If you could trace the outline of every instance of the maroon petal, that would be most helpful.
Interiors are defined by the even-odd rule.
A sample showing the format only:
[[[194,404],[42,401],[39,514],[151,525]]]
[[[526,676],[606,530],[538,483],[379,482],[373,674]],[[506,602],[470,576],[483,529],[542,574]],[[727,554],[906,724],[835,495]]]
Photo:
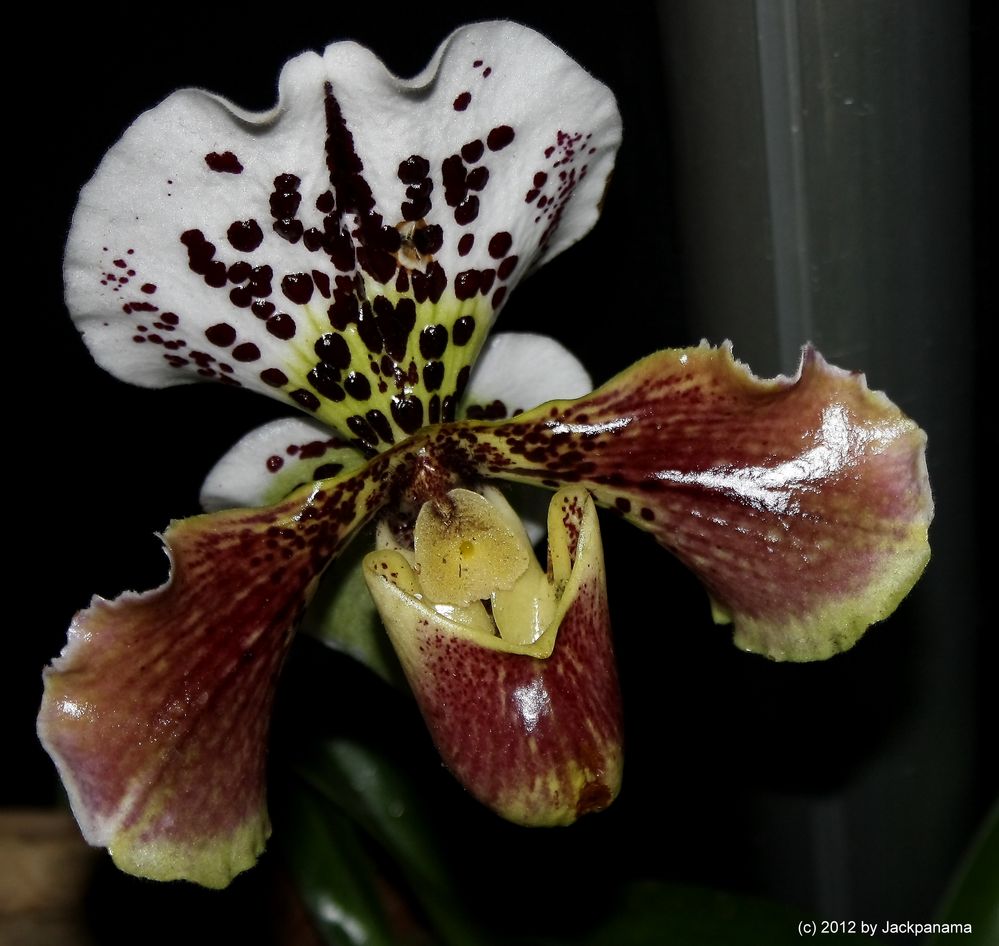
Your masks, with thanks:
[[[324,567],[348,538],[383,502],[375,469],[371,478],[359,473],[303,489],[278,506],[262,510],[238,510],[196,517],[173,524],[163,536],[173,568],[165,585],[145,594],[125,593],[112,603],[98,598],[74,619],[66,648],[47,671],[38,733],[59,769],[84,836],[92,844],[108,847],[117,864],[128,872],[156,879],[186,879],[217,888],[254,863],[269,832],[264,781],[266,736],[274,686],[295,625]]]
[[[870,624],[889,615],[918,578],[929,556],[927,532],[933,508],[924,461],[925,434],[881,393],[868,390],[864,377],[831,366],[807,347],[797,377],[759,380],[733,359],[729,348],[703,347],[664,351],[643,360],[590,395],[573,402],[554,402],[499,424],[466,422],[460,436],[474,443],[473,458],[481,474],[554,486],[567,482],[583,484],[602,502],[646,530],[697,572],[712,598],[716,621],[734,623],[736,644],[786,661],[820,659],[850,647]]]

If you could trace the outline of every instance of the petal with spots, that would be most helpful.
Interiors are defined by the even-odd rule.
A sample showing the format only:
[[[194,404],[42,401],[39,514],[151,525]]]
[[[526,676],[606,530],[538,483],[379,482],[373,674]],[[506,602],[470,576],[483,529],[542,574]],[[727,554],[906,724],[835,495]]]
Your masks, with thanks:
[[[58,767],[83,834],[91,844],[108,847],[118,866],[132,874],[161,880],[181,878],[220,888],[256,861],[269,832],[264,783],[267,728],[275,684],[296,622],[312,595],[319,574],[339,548],[384,501],[377,478],[354,473],[301,490],[279,505],[265,510],[237,510],[206,515],[174,523],[163,536],[173,566],[166,585],[144,594],[126,593],[113,602],[97,598],[73,620],[67,646],[45,674],[45,693],[38,723],[40,738]]]
[[[181,90],[138,118],[106,156],[81,196],[66,247],[66,301],[98,363],[123,379],[150,387],[203,379],[248,387],[281,398],[348,436],[369,453],[383,449],[427,423],[453,420],[475,357],[505,296],[521,276],[581,237],[595,223],[620,136],[620,118],[611,92],[540,35],[515,23],[493,22],[461,28],[444,42],[427,68],[412,80],[394,77],[367,49],[347,42],[289,61],[280,76],[278,105],[266,113],[250,113],[202,90]]]
[[[276,504],[303,484],[340,475],[358,468],[366,462],[363,455],[340,436],[315,421],[300,417],[289,417],[270,422],[248,433],[221,458],[205,479],[200,496],[202,508],[209,512],[234,507],[258,507]]]
[[[483,517],[476,501],[446,520],[444,537],[436,536],[431,554],[454,557],[454,569],[434,586],[445,598],[431,596],[426,585],[426,567],[417,574],[407,553],[383,550],[369,554],[364,563],[368,584],[432,736],[445,764],[474,796],[507,819],[526,825],[566,824],[609,805],[619,791],[622,767],[620,698],[611,642],[602,549],[594,504],[585,489],[569,488],[556,493],[549,510],[549,563],[547,573],[534,562],[524,566],[516,552],[532,554],[507,505]],[[478,601],[465,602],[465,591],[483,592],[474,562],[479,556],[504,562],[494,573],[490,612]],[[471,581],[457,564],[473,565]],[[498,541],[498,550],[485,547]]]
[[[580,361],[559,342],[548,336],[530,333],[511,333],[496,334],[489,337],[472,372],[467,392],[459,411],[462,417],[481,419],[497,419],[510,416],[553,399],[574,399],[590,392],[593,386],[590,376]]]
[[[464,422],[480,474],[553,485],[567,481],[587,486],[598,500],[650,532],[698,574],[709,592],[716,621],[733,623],[737,645],[779,660],[819,660],[851,647],[869,625],[888,616],[917,580],[929,557],[927,533],[933,510],[924,457],[925,434],[881,393],[869,390],[863,377],[831,366],[808,347],[796,377],[759,380],[733,358],[729,347],[666,350],[644,359],[583,399],[551,404],[500,423]]]

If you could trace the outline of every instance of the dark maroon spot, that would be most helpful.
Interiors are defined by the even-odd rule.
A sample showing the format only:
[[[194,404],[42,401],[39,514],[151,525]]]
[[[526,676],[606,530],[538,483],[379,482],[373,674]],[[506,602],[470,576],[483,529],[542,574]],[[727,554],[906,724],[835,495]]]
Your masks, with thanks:
[[[175,313],[169,312],[165,312],[160,315],[161,321],[170,325],[177,325],[179,322],[179,317]]]
[[[246,308],[250,307],[253,301],[251,289],[247,286],[237,286],[230,291],[229,296],[231,303],[238,308]]]
[[[434,394],[430,399],[428,410],[428,420],[430,424],[436,424],[440,423],[441,417],[441,401],[439,395]]]
[[[412,395],[397,396],[391,400],[391,413],[397,425],[405,432],[409,434],[415,433],[423,424],[423,404],[418,398]]]
[[[261,300],[252,301],[251,310],[256,317],[265,321],[274,312],[276,307],[272,302]]]
[[[473,68],[480,68],[483,64],[483,60],[479,59],[478,59],[474,61],[473,62]]]
[[[322,441],[317,440],[301,445],[298,452],[300,459],[310,459],[322,456],[326,450],[326,444]]]
[[[274,368],[270,368],[260,372],[260,377],[263,382],[273,387],[282,387],[288,383],[288,379],[284,372],[279,369]]]
[[[251,252],[259,247],[263,239],[263,233],[258,223],[253,218],[245,221],[235,221],[228,227],[227,237],[233,248],[241,252]]]
[[[239,345],[234,348],[232,352],[233,359],[240,362],[251,362],[259,359],[260,355],[260,351],[256,344],[247,342]]]
[[[289,340],[295,336],[297,327],[293,318],[289,315],[285,313],[278,313],[267,319],[266,327],[269,332],[276,337],[283,340]]]
[[[303,243],[310,252],[314,252],[322,247],[325,239],[325,234],[317,228],[311,227],[303,232]]]
[[[503,286],[497,289],[493,296],[492,303],[494,309],[498,309],[504,300],[507,293],[507,287]]]
[[[193,229],[181,233],[180,242],[187,247],[190,269],[197,274],[202,275],[207,272],[208,266],[215,254],[215,246],[206,240],[201,230]],[[125,261],[121,261],[123,268]]]
[[[221,261],[216,260],[209,263],[203,277],[205,282],[210,286],[214,288],[221,288],[228,282],[226,265]]]
[[[430,165],[427,159],[419,155],[414,154],[400,163],[398,167],[398,177],[401,182],[408,184],[417,184],[428,177],[430,169]]]
[[[455,396],[456,398],[460,399],[466,388],[470,374],[471,368],[469,365],[465,365],[459,372],[456,383]]]
[[[460,150],[461,157],[469,164],[474,164],[480,160],[484,152],[484,146],[482,140],[474,140],[465,144]]]
[[[431,361],[426,364],[423,370],[423,381],[425,386],[430,393],[440,388],[444,377],[444,364],[440,361]],[[437,422],[431,419],[432,423]]]
[[[271,282],[273,275],[273,270],[269,265],[265,264],[253,269],[249,277],[252,294],[257,297],[265,297],[271,294]]]
[[[289,218],[275,220],[272,226],[273,231],[292,244],[296,243],[302,238],[304,230],[303,225],[298,219]]]
[[[148,294],[154,294],[157,288],[155,284],[145,283],[140,288],[142,292]]]
[[[465,233],[460,239],[458,243],[458,251],[460,256],[466,256],[472,249],[474,242],[474,235],[470,233]]]
[[[488,246],[489,255],[495,259],[502,259],[509,251],[512,245],[512,237],[510,232],[502,231],[495,234],[490,240]]]
[[[452,331],[452,337],[455,344],[459,346],[465,346],[473,335],[475,327],[475,321],[473,316],[463,316],[456,321]]]
[[[513,128],[507,125],[501,125],[492,129],[487,136],[486,143],[488,147],[491,151],[498,151],[506,147],[514,140],[515,134]]]
[[[359,415],[353,415],[347,419],[348,429],[358,437],[361,441],[370,446],[375,446],[378,442],[378,437],[374,430],[365,418]]]
[[[409,201],[402,204],[400,209],[403,219],[410,222],[418,221],[426,216],[431,212],[432,204],[430,197],[433,187],[433,183],[429,178],[419,184],[407,187],[406,192]]]
[[[319,359],[341,369],[345,369],[350,365],[351,355],[349,347],[343,336],[333,333],[327,333],[318,339],[314,346],[314,351]]]
[[[442,267],[435,260],[427,268],[425,272],[413,271],[411,278],[415,303],[421,303],[428,300],[436,305],[447,287],[447,277]]]
[[[274,179],[274,189],[269,198],[269,204],[271,215],[276,220],[289,220],[295,217],[301,202],[301,195],[297,192],[301,181],[297,176],[289,174],[281,174]]]
[[[383,284],[387,284],[395,273],[397,265],[396,261],[391,253],[360,245],[357,250],[357,259],[362,268],[377,281]]]
[[[288,173],[278,175],[274,180],[273,184],[275,192],[284,193],[290,193],[297,192],[301,182],[296,175]]]
[[[343,469],[343,464],[337,463],[328,463],[318,466],[314,471],[312,476],[316,479],[324,479],[331,478],[338,475]]]
[[[445,200],[448,206],[455,207],[460,203],[467,193],[466,180],[466,172],[464,163],[459,155],[453,154],[444,159],[441,166],[442,178],[445,189]]]
[[[449,423],[455,421],[456,411],[456,400],[451,394],[444,397],[441,406],[441,420],[445,423]]]
[[[383,349],[383,340],[374,315],[366,302],[363,308],[356,317],[357,333],[371,354],[380,354]]]
[[[245,282],[250,278],[252,271],[252,267],[247,261],[238,261],[230,265],[227,271],[227,275],[230,282],[238,284]]]
[[[463,111],[467,108],[471,101],[471,95],[468,91],[464,91],[456,97],[453,103],[453,107],[455,111]]]
[[[313,393],[303,389],[298,389],[289,393],[290,397],[302,406],[309,410],[314,411],[320,407],[320,401]]]
[[[518,257],[516,255],[505,258],[498,268],[498,275],[501,280],[506,280],[512,274],[518,263]]]
[[[624,497],[619,497],[615,499],[615,507],[623,513],[628,513],[631,508],[630,500]]]
[[[459,203],[454,212],[454,219],[460,225],[464,226],[469,224],[477,218],[479,210],[479,200],[477,196],[473,195],[468,195]]]
[[[487,269],[480,271],[480,277],[479,290],[482,295],[486,295],[492,287],[495,277],[495,271],[491,269]]]
[[[324,362],[320,362],[307,374],[307,379],[314,388],[331,400],[339,402],[345,399],[345,392],[339,383],[340,377],[339,370]]]
[[[414,247],[421,256],[430,256],[438,252],[443,245],[443,230],[439,225],[433,224],[416,230],[412,238]]]
[[[284,459],[277,455],[272,455],[267,458],[266,465],[268,471],[275,473],[283,467],[284,463]]]
[[[220,347],[228,347],[234,343],[237,334],[234,328],[226,323],[220,323],[212,326],[205,330],[205,336],[214,344]]]
[[[643,507],[640,514],[642,519],[646,521],[650,521],[654,520],[655,516],[653,510],[647,507]]]
[[[344,387],[348,395],[357,400],[366,400],[370,397],[371,393],[370,383],[365,375],[355,372],[351,372],[344,382]]]
[[[292,273],[283,277],[281,283],[282,291],[288,299],[297,304],[306,305],[312,297],[314,286],[312,278],[308,273]]]
[[[238,174],[242,172],[243,168],[236,155],[230,151],[226,151],[222,153],[212,152],[205,155],[205,159],[206,163],[210,169],[216,172]]]
[[[439,359],[443,354],[448,344],[448,329],[442,324],[428,325],[421,331],[419,345],[421,354],[427,359]]]
[[[376,409],[373,409],[366,412],[365,417],[371,426],[385,443],[390,444],[394,443],[394,437],[391,426],[388,420],[382,412]]]
[[[468,300],[475,296],[479,289],[480,281],[480,275],[478,270],[470,269],[456,274],[454,289],[456,297],[460,300]]]
[[[483,78],[488,78],[490,74],[491,76],[492,71],[491,67],[486,67],[483,71],[482,76],[483,74]]]
[[[316,288],[325,299],[331,298],[331,285],[329,276],[325,273],[317,270],[312,270],[311,274]]]
[[[483,165],[473,169],[467,176],[466,181],[466,185],[469,189],[479,191],[483,190],[488,181],[489,175],[489,171],[487,167]]]
[[[329,214],[335,209],[335,199],[333,193],[328,190],[320,194],[315,203],[316,209],[323,214]]]

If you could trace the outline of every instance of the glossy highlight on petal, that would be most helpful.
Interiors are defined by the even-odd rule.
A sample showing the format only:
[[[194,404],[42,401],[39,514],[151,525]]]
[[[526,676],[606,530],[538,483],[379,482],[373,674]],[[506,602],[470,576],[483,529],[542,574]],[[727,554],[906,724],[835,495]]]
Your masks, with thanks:
[[[649,532],[697,573],[709,591],[716,620],[733,623],[737,645],[779,660],[819,660],[851,647],[869,625],[888,616],[917,580],[929,557],[927,532],[933,509],[924,460],[925,434],[881,393],[869,391],[863,377],[828,365],[816,351],[806,347],[797,377],[759,380],[733,359],[729,348],[669,349],[645,359],[583,399],[549,404],[497,425],[469,424],[475,462],[480,474],[553,485],[570,481],[588,487],[597,499]]]
[[[126,593],[112,603],[98,598],[74,619],[66,648],[45,673],[45,694],[38,722],[39,736],[59,769],[84,836],[91,844],[108,847],[119,868],[152,879],[184,879],[219,888],[255,862],[269,833],[264,784],[267,727],[276,681],[296,624],[329,560],[385,499],[377,478],[356,474],[306,487],[275,508],[215,513],[177,522],[163,536],[171,562],[171,576],[164,586],[144,594]]]
[[[622,767],[620,698],[611,642],[602,552],[594,504],[584,489],[564,489],[552,499],[549,516],[549,568],[545,580],[558,604],[537,640],[529,633],[519,641],[500,634],[482,606],[450,608],[425,596],[418,577],[398,552],[374,552],[365,559],[366,579],[435,743],[446,765],[474,796],[507,819],[526,825],[570,824],[580,816],[607,807],[619,791]]]
[[[472,365],[499,308],[519,278],[581,237],[594,223],[620,137],[620,119],[611,93],[541,35],[512,23],[494,22],[460,28],[443,43],[426,69],[412,80],[393,77],[373,54],[351,42],[291,60],[281,73],[278,104],[266,113],[252,114],[202,90],[179,91],[135,121],[83,189],[66,247],[66,302],[98,363],[124,380],[151,387],[209,379],[274,395],[333,428],[369,455],[399,442],[425,425],[454,420]]]

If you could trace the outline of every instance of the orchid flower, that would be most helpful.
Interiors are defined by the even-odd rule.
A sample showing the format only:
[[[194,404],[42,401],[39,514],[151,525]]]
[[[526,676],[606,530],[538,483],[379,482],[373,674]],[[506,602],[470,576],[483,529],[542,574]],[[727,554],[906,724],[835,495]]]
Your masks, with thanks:
[[[797,376],[758,380],[725,347],[659,351],[592,391],[584,369],[559,343],[534,334],[486,337],[512,286],[594,226],[620,139],[620,120],[612,94],[543,37],[512,23],[484,23],[452,33],[420,76],[402,81],[357,44],[339,43],[286,64],[273,110],[255,115],[204,91],[181,90],[139,118],[110,150],[80,197],[65,256],[66,302],[97,362],[121,379],[150,387],[209,379],[274,396],[306,416],[275,422],[248,435],[222,459],[204,486],[206,514],[171,524],[163,536],[172,571],[162,588],[94,602],[74,618],[64,650],[48,670],[38,730],[62,777],[84,836],[129,872],[158,879],[184,878],[217,888],[254,863],[269,832],[263,777],[269,713],[281,662],[325,570],[362,526],[373,522],[378,540],[360,568],[443,760],[473,794],[506,817],[525,824],[562,824],[609,804],[621,783],[621,723],[596,503],[645,530],[697,572],[708,591],[715,621],[733,624],[736,645],[778,660],[820,660],[849,647],[907,593],[926,563],[931,502],[923,458],[924,434],[884,396],[806,347]],[[550,488],[547,561],[539,565],[524,525],[494,481]]]

